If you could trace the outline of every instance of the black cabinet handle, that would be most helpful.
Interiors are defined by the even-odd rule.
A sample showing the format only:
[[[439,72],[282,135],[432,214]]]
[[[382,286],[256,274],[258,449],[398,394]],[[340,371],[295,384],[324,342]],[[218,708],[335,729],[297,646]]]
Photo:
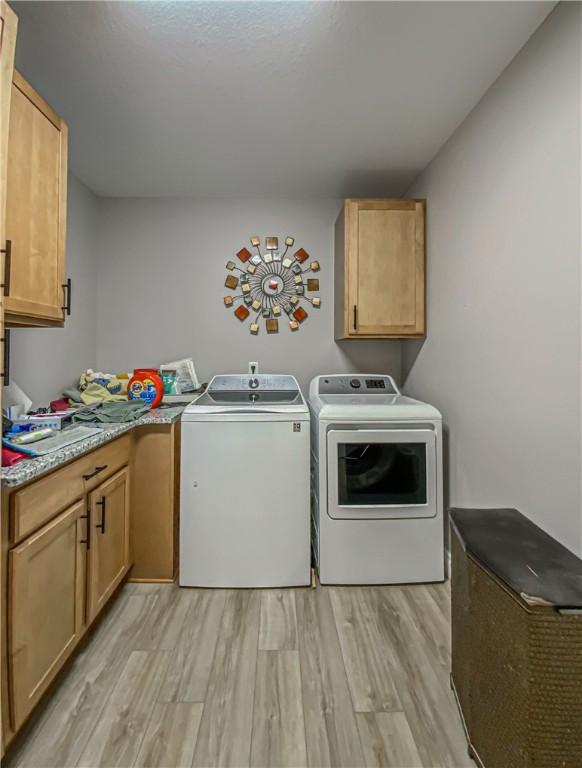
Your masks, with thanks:
[[[97,506],[101,506],[102,513],[101,522],[96,525],[96,528],[100,530],[102,534],[105,534],[106,516],[106,497],[104,497],[96,503]]]
[[[353,329],[357,331],[357,305],[353,304]]]
[[[2,337],[3,347],[3,367],[1,375],[3,381],[3,385],[7,387],[10,382],[10,335],[11,333],[9,329],[4,329],[4,336]]]
[[[100,465],[102,466],[97,466],[94,471],[88,474],[84,475],[83,476],[83,480],[87,481],[88,480],[92,478],[107,468],[108,465]]]
[[[89,550],[90,548],[90,533],[91,535],[89,520],[89,514],[85,514],[80,516],[82,520],[87,520],[86,529],[86,538],[80,540],[80,543],[86,544],[86,549]]]
[[[0,251],[0,253],[5,254],[4,282],[2,285],[4,296],[9,296],[10,288],[11,266],[11,240],[6,240],[5,248]]]
[[[71,295],[72,283],[71,278],[68,278],[65,284],[62,285],[64,291],[65,297],[65,303],[62,309],[69,317],[71,314]]]

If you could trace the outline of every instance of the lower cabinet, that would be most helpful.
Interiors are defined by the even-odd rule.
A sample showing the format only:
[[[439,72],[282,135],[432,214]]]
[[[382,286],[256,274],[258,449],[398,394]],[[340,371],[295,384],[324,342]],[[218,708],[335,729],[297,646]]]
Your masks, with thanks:
[[[129,528],[130,524],[130,503],[129,498],[130,488],[128,468],[124,468],[103,483],[90,494],[88,501],[90,525],[90,537],[88,553],[88,618],[91,622],[97,615],[125,576],[130,566]]]
[[[122,438],[11,494],[2,498],[10,515],[2,516],[2,577],[6,579],[7,589],[2,595],[2,727],[3,745],[7,744],[21,728],[92,623],[126,576],[131,566],[130,537],[130,443]],[[108,471],[110,475],[97,486],[98,475]],[[99,473],[90,469],[96,462]]]
[[[76,645],[84,630],[85,618],[85,545],[88,523],[85,513],[86,503],[85,498],[75,503],[23,542],[9,552],[8,569],[9,573],[8,622],[9,634],[8,659],[11,694],[11,725],[16,731],[27,717]]]

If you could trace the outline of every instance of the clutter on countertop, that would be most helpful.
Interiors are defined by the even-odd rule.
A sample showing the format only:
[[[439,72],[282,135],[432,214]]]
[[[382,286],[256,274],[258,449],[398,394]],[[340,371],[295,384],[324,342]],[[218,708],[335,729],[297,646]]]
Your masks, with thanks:
[[[170,371],[174,371],[174,392],[165,392],[170,395],[177,394],[195,393],[200,387],[192,358],[187,358],[173,362],[160,365],[160,372],[163,378],[165,372]]]
[[[125,401],[128,397],[124,394],[114,394],[100,384],[96,383],[89,383],[81,393],[81,401],[86,404],[115,400],[120,401]]]
[[[137,427],[160,424],[171,424],[177,422],[181,417],[184,406],[164,407],[154,410],[150,410],[136,421],[117,424],[105,424],[93,427],[95,431],[94,435],[53,452],[23,461],[14,466],[3,466],[1,475],[3,487],[14,488],[29,482],[94,449]],[[78,429],[82,425],[75,425],[72,429]]]
[[[177,391],[177,383],[176,379],[177,373],[176,369],[165,368],[161,370],[161,374],[163,385],[163,391],[164,395],[170,395],[170,396],[178,394]]]
[[[128,384],[127,391],[128,398],[131,400],[136,400],[146,404],[154,410],[162,400],[164,390],[162,380],[157,369],[147,368],[136,368]]]
[[[3,413],[2,414],[2,436],[6,433],[11,431],[13,427],[13,424],[11,420]]]
[[[77,412],[72,417],[74,422],[86,422],[119,423],[131,422],[138,419],[150,410],[150,406],[142,400],[126,401],[120,402],[104,402],[96,408],[90,410]]]
[[[91,369],[87,369],[81,376],[79,382],[79,389],[82,393],[86,388],[92,384],[96,384],[106,389],[113,395],[126,394],[129,378],[129,374],[125,373],[119,373],[115,374],[111,373],[95,372]]]
[[[63,397],[62,398],[56,399],[50,402],[50,408],[51,412],[55,413],[70,410],[70,406],[67,398]]]
[[[3,445],[13,450],[21,452],[33,457],[43,456],[63,449],[73,444],[94,436],[100,433],[100,428],[84,426],[73,426],[58,432],[47,429],[37,430],[3,438]]]
[[[70,404],[77,403],[82,403],[81,394],[80,390],[74,386],[63,389],[63,396],[68,399]]]
[[[47,427],[54,430],[60,430],[67,426],[71,421],[71,417],[74,412],[73,408],[66,411],[61,411],[57,413],[36,413],[20,416],[13,419],[13,425],[22,428],[29,429],[43,427]]]
[[[32,401],[13,379],[3,390],[3,407],[5,414],[9,419],[13,419],[21,415],[28,413],[32,406]]]
[[[2,446],[2,452],[1,456],[2,460],[2,467],[12,467],[22,461],[26,458],[24,454],[20,452],[14,451],[12,449]]]
[[[62,397],[53,399],[49,408],[43,406],[31,412],[32,400],[13,382],[5,391],[6,408],[3,413],[2,483],[11,487],[20,485],[112,439],[136,426],[150,424],[171,424],[180,418],[183,408],[205,389],[199,385],[192,359],[186,358],[154,369],[136,369],[131,379],[139,380],[134,392],[129,392],[130,374],[96,372],[89,368],[79,376],[78,385],[63,388]],[[154,383],[148,397],[142,396],[136,390],[146,391],[150,383]],[[164,376],[168,392],[164,398]]]
[[[55,434],[55,431],[49,427],[37,427],[35,428],[21,431],[11,434],[8,438],[12,446],[16,446],[27,445],[31,443],[40,441]]]
[[[87,404],[106,401],[117,400],[127,400],[127,387],[129,376],[127,373],[110,374],[101,372],[95,372],[91,369],[88,369],[80,376],[78,388],[80,395],[80,401]]]

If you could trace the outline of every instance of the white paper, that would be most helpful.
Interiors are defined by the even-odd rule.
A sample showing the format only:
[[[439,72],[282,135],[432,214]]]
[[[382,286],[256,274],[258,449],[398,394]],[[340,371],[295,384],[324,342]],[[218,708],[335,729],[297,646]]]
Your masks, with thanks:
[[[161,365],[160,370],[176,370],[176,382],[177,394],[182,394],[192,392],[199,388],[199,384],[192,358],[188,358]]]
[[[20,387],[12,380],[3,391],[3,403],[9,418],[20,416],[27,413],[32,407],[32,401]]]

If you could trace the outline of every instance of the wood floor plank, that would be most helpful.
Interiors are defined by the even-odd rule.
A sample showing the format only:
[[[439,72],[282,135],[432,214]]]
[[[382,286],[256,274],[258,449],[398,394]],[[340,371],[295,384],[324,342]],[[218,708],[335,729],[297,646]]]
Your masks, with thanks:
[[[327,588],[323,587],[316,590],[305,589],[296,591],[298,633],[308,764],[314,768],[364,766],[364,760],[347,679]]]
[[[410,598],[400,603],[407,619],[415,630],[421,635],[428,646],[432,649],[434,656],[441,666],[444,680],[448,681],[450,673],[450,658],[451,636],[450,621],[446,618],[433,596],[424,585],[416,585],[404,594]]]
[[[207,690],[223,616],[227,594],[226,590],[188,590],[192,595],[192,600],[174,651],[171,656],[170,665],[159,698],[162,702],[201,702],[205,700]]]
[[[190,768],[193,758],[195,746],[204,705],[200,703],[159,703],[155,706],[137,758],[134,764],[135,768]]]
[[[269,651],[259,651],[258,657],[253,720],[251,765],[257,768],[296,768],[307,764],[306,746],[299,655],[297,651]]]
[[[282,589],[280,590],[265,590],[261,595],[261,604],[259,650],[297,650],[297,626],[295,596],[293,589]]]
[[[211,766],[248,766],[250,761],[251,740],[259,626],[260,596],[258,591],[241,591],[228,594],[221,623],[220,630],[193,762],[194,767],[207,768]]]
[[[130,656],[90,737],[78,763],[81,768],[130,768],[136,759],[169,661],[169,651],[133,651]]]
[[[180,589],[173,585],[168,585],[168,589],[162,590],[158,589],[154,594],[156,601],[156,608],[152,611],[135,641],[133,650],[174,650],[177,644],[185,620],[193,599],[192,591],[185,589]]]
[[[381,712],[377,713],[357,713],[357,720],[367,768],[422,768],[422,762],[406,717],[403,712]]]
[[[424,585],[427,592],[435,602],[448,624],[450,625],[451,617],[451,600],[450,585],[447,581],[446,583],[442,583],[428,584]]]
[[[384,643],[374,614],[364,597],[365,589],[345,588],[330,588],[330,596],[355,712],[376,712],[401,710],[401,704],[396,688],[393,666],[393,657]]]
[[[415,763],[414,748],[423,768],[475,768],[466,753],[466,743],[448,680],[450,657],[450,593],[448,585],[303,589],[285,590],[282,600],[272,599],[280,590],[182,590],[175,585],[135,585],[124,587],[112,607],[73,660],[50,699],[33,722],[24,743],[2,760],[5,768],[49,768],[137,766],[224,766],[275,765],[358,767]],[[402,711],[354,712],[354,707],[386,708],[390,685],[394,686]],[[258,644],[285,650],[258,650]]]
[[[419,633],[409,618],[406,602],[411,599],[404,588],[385,587],[366,590],[366,599],[375,603],[384,642],[390,644],[398,658],[397,683],[400,698],[423,764],[427,768],[462,768],[473,765],[467,755],[466,744],[460,723],[458,712],[448,683],[431,647]]]
[[[132,649],[132,640],[146,621],[153,606],[152,598],[142,595],[136,596],[129,592],[119,597],[111,612],[73,661],[66,676],[53,695],[50,705],[36,725],[34,732],[18,754],[12,757],[14,768],[45,768],[52,766],[67,768],[75,766],[95,726]]]

